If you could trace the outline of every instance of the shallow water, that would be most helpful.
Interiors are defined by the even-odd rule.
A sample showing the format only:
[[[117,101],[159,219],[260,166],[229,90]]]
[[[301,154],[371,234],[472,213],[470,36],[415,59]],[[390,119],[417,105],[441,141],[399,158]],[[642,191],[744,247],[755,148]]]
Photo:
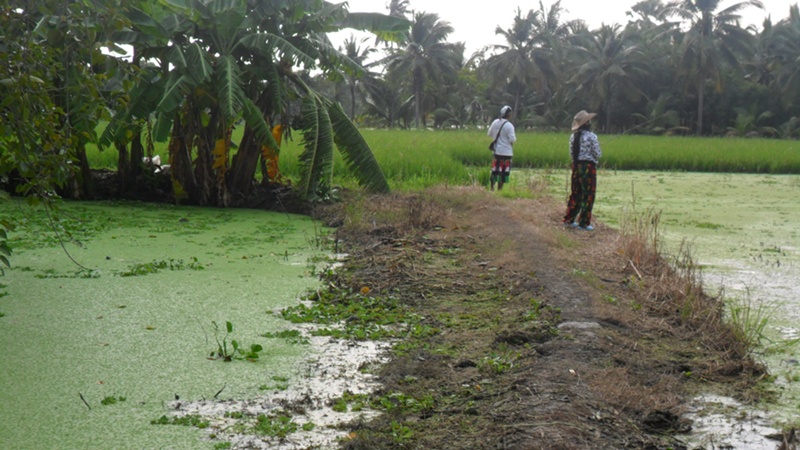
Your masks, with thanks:
[[[0,448],[28,449],[69,448],[213,448],[203,432],[193,427],[150,425],[170,410],[172,401],[210,399],[241,400],[260,396],[259,387],[278,377],[292,378],[308,352],[308,346],[292,345],[278,339],[264,339],[260,334],[288,328],[288,324],[270,312],[297,302],[302,293],[318,284],[308,258],[321,253],[313,244],[324,232],[308,217],[248,210],[236,211],[139,204],[69,203],[59,207],[72,239],[66,243],[66,252],[88,271],[72,263],[55,238],[42,211],[15,203],[0,205],[0,214],[20,223],[11,237],[14,245],[13,266],[1,280],[7,295],[0,298],[0,346],[5,350],[0,368]],[[257,362],[208,360],[225,333],[216,333],[212,321],[224,328],[227,320],[235,327],[226,342],[236,339],[244,346],[257,343],[264,347]],[[139,276],[121,276],[125,271],[155,261],[173,267]],[[106,397],[125,398],[115,404],[101,405]]]
[[[641,213],[650,210],[659,213],[666,254],[675,254],[683,241],[688,243],[695,261],[703,267],[703,281],[712,293],[722,288],[728,300],[748,303],[771,313],[765,331],[764,347],[756,356],[768,365],[770,373],[776,377],[774,387],[781,395],[778,405],[763,405],[751,410],[739,405],[735,408],[746,421],[728,420],[728,425],[720,426],[723,420],[716,416],[710,421],[697,417],[702,442],[711,443],[719,448],[729,444],[733,448],[775,448],[775,443],[764,439],[761,431],[786,425],[797,426],[800,415],[800,367],[796,362],[800,357],[800,284],[800,230],[797,226],[800,221],[800,175],[717,174],[674,172],[622,172],[603,170],[598,174],[598,190],[594,219],[614,227],[620,227],[624,211],[636,210]],[[564,171],[548,175],[559,196],[568,174]],[[747,432],[747,422],[758,423],[757,432]]]

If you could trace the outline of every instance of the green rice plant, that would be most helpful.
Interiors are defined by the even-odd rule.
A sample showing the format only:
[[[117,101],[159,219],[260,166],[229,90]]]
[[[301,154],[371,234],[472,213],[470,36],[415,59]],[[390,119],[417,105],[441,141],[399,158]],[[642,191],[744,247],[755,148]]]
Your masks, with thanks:
[[[779,174],[800,173],[800,146],[797,141],[759,138],[754,139],[736,138],[627,135],[600,135],[599,139],[603,154],[600,163],[601,168],[621,170],[686,171],[740,173],[772,173]],[[483,130],[476,129],[447,131],[364,129],[360,131],[371,148],[392,188],[403,190],[418,189],[440,184],[464,185],[488,183],[488,167],[491,161],[491,153],[485,148],[490,139]],[[514,148],[513,166],[517,168],[568,168],[570,164],[568,146],[569,133],[542,133],[519,130]],[[299,157],[303,150],[300,140],[285,139],[281,148],[279,165],[281,173],[290,179],[296,178],[300,172]],[[90,146],[87,150],[91,168],[115,168],[117,153],[115,149],[106,149],[102,152]],[[335,185],[353,189],[357,185],[340,154],[335,152],[333,173]],[[156,143],[155,154],[167,157],[166,143]],[[232,140],[237,143],[242,130],[236,128]]]

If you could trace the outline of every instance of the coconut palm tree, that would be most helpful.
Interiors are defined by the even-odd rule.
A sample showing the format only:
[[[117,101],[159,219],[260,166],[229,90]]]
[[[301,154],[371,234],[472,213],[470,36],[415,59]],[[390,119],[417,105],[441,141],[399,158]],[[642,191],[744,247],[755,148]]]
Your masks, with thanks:
[[[360,66],[365,66],[370,55],[377,51],[374,47],[370,47],[365,45],[368,40],[366,37],[357,39],[352,35],[344,41],[343,46],[340,50],[350,59]],[[358,83],[360,78],[366,76],[376,76],[368,74],[366,69],[359,74],[354,73],[344,74],[345,81],[348,89],[350,104],[350,116],[351,120],[355,120],[356,110],[356,96]]]
[[[522,110],[526,107],[522,104],[523,98],[530,98],[532,103],[538,99],[543,104],[549,101],[552,90],[552,83],[556,80],[555,69],[552,62],[553,52],[559,45],[560,40],[568,35],[568,28],[563,27],[559,22],[560,2],[555,3],[548,13],[540,1],[540,10],[535,11],[531,10],[524,15],[518,7],[511,28],[505,29],[497,27],[494,33],[503,37],[506,43],[494,46],[493,50],[497,52],[486,61],[486,66],[496,87],[500,87],[512,94],[513,107],[519,119],[523,117]]]
[[[390,50],[390,54],[381,61],[394,76],[399,76],[406,73],[411,79],[415,105],[415,128],[420,128],[425,96],[424,88],[427,81],[434,81],[444,73],[457,71],[453,54],[456,49],[455,45],[447,42],[447,38],[453,31],[452,26],[447,22],[440,20],[438,14],[420,12],[415,14],[409,32],[405,38],[404,47]]]
[[[790,8],[790,16],[776,25],[774,44],[772,50],[774,57],[776,82],[784,95],[788,95],[788,100],[800,101],[798,94],[800,90],[800,10],[796,4]],[[797,102],[789,108],[796,110]]]
[[[502,36],[506,44],[496,45],[491,48],[498,53],[487,59],[486,66],[496,87],[509,91],[513,98],[513,110],[517,112],[517,118],[521,117],[521,100],[527,93],[530,87],[536,83],[536,79],[540,73],[536,66],[533,55],[534,51],[532,39],[534,22],[539,13],[530,10],[523,16],[521,9],[517,8],[512,27],[507,29],[497,26],[494,34]]]
[[[393,17],[405,18],[408,13],[409,0],[390,0],[388,5],[389,15]]]
[[[675,0],[668,4],[664,14],[668,16],[675,16],[688,23],[688,29],[684,32],[679,33],[680,39],[679,45],[680,59],[679,66],[689,83],[693,83],[697,94],[697,135],[702,134],[706,82],[711,81],[717,90],[721,90],[723,70],[728,67],[736,70],[740,69],[739,59],[746,59],[753,43],[753,36],[738,25],[741,17],[738,13],[746,7],[753,6],[763,9],[763,3],[758,0],[748,0],[739,2],[720,10],[722,0]]]
[[[367,112],[369,116],[378,121],[377,125],[394,128],[396,123],[401,123],[402,128],[408,128],[414,117],[414,99],[413,95],[407,94],[408,90],[396,88],[398,83],[393,83],[385,79],[379,78],[371,79],[364,79],[365,96],[364,100]]]
[[[605,118],[605,129],[610,132],[615,103],[617,105],[621,97],[635,103],[643,94],[637,83],[637,79],[646,73],[646,65],[639,46],[634,43],[630,29],[622,30],[620,25],[604,25],[592,35],[585,45],[577,47],[582,62],[575,75],[569,81],[576,86],[576,91],[589,93],[591,108],[602,111]]]

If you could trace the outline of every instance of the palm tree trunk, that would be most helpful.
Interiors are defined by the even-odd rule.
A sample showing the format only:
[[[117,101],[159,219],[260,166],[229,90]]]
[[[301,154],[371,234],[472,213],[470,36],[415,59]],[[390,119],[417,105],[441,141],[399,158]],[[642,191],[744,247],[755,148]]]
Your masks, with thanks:
[[[415,98],[415,125],[417,129],[420,129],[421,107],[422,98],[423,82],[423,76],[420,68],[415,68],[414,71],[413,78]]]
[[[704,102],[704,80],[701,80],[698,86],[698,93],[697,130],[697,135],[699,136],[703,134],[703,124]]]

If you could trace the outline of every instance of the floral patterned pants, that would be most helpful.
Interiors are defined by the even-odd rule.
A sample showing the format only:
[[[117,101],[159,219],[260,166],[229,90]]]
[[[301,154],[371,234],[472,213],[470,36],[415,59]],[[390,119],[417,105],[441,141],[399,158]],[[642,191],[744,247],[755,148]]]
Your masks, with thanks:
[[[567,212],[563,219],[564,224],[572,224],[577,217],[579,226],[585,227],[591,224],[593,204],[595,199],[597,174],[596,169],[596,164],[591,162],[579,162],[573,164],[571,179],[571,194],[568,201]]]
[[[491,176],[490,178],[492,182],[497,182],[501,181],[505,183],[509,182],[509,178],[511,167],[511,156],[507,156],[495,155],[492,162],[491,169]]]

